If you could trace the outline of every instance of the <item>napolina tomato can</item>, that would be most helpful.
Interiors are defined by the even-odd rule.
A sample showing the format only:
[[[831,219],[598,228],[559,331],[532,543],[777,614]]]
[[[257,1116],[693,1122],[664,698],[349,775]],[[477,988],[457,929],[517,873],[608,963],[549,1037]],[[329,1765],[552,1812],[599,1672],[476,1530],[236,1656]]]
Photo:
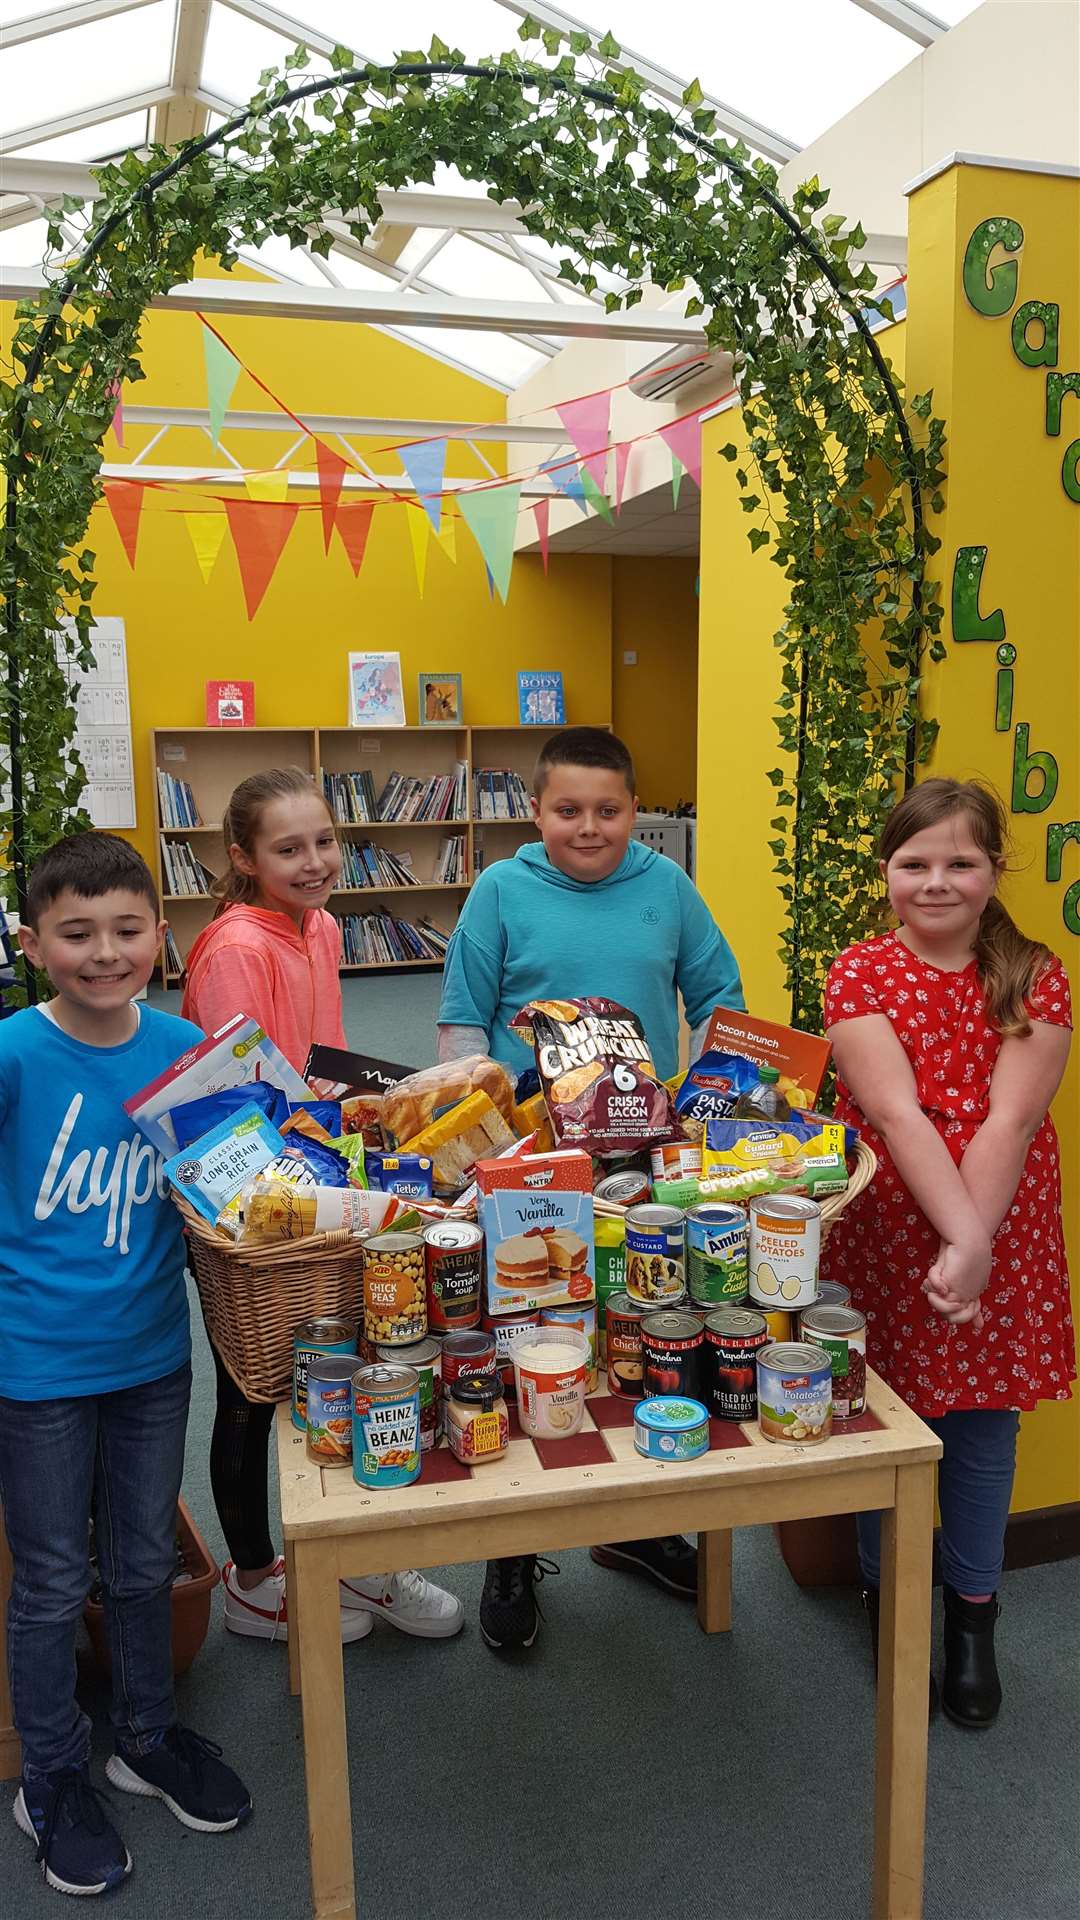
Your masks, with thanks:
[[[643,1366],[643,1391],[646,1396],[696,1396],[701,1354],[704,1342],[704,1328],[700,1318],[686,1311],[662,1311],[646,1314],[641,1323]]]
[[[758,1354],[771,1342],[764,1315],[744,1308],[724,1306],[707,1315],[704,1327],[704,1378],[702,1395],[712,1417],[739,1422],[753,1419],[757,1410],[756,1366]]]

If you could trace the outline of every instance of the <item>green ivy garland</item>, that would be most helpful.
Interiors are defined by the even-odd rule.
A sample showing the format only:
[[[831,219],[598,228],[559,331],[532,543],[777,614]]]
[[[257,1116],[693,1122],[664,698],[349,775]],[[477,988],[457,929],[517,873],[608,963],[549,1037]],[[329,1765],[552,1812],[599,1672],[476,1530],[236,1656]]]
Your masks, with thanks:
[[[330,252],[324,212],[333,208],[362,242],[380,218],[379,191],[431,181],[437,162],[488,183],[492,198],[522,203],[526,228],[560,248],[564,275],[592,293],[597,265],[619,271],[630,285],[604,297],[608,310],[636,304],[648,279],[671,291],[695,283],[687,314],[702,314],[709,343],[734,354],[749,452],[737,475],[751,548],[767,548],[788,582],[784,623],[774,639],[782,665],[772,850],[788,917],[781,943],[796,1024],[817,1026],[824,967],[868,917],[876,883],[874,840],[889,798],[928,753],[934,728],[919,717],[918,695],[924,650],[939,658],[942,609],[923,576],[936,542],[923,523],[923,497],[940,509],[944,434],[927,394],[910,402],[917,440],[866,318],[874,277],[851,263],[865,236],[838,216],[812,221],[829,197],[814,178],[783,204],[774,167],[719,139],[695,82],[676,116],[650,98],[609,34],[595,52],[595,85],[580,77],[589,36],[543,31],[527,19],[519,37],[544,46],[533,59],[508,51],[477,67],[439,40],[388,68],[355,68],[348,49],[335,49],[329,76],[296,84],[310,56],[301,46],[233,119],[207,137],[99,169],[101,220],[76,261],[16,315],[13,381],[0,389],[8,485],[0,582],[5,599],[7,671],[0,726],[12,781],[11,866],[19,905],[33,856],[78,816],[83,776],[73,749],[74,714],[53,639],[63,618],[73,621],[71,651],[86,655],[96,556],[83,545],[118,383],[138,381],[141,318],[150,300],[189,278],[200,251],[233,265],[238,247],[278,236]],[[62,222],[80,210],[68,200],[50,222],[50,245],[64,248]]]

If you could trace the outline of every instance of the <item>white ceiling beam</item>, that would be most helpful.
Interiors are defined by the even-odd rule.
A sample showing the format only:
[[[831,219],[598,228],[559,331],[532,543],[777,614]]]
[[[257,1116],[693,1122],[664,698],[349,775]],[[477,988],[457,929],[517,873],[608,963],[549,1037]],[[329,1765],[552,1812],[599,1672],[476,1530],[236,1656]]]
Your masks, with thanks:
[[[158,87],[119,97],[43,122],[14,129],[0,136],[0,155],[6,155],[22,147],[40,143],[61,135],[82,130],[129,113],[154,107],[171,96],[168,87]]]
[[[447,195],[408,190],[388,190],[378,195],[382,210],[381,224],[393,226],[464,229],[512,234],[526,231],[522,223],[522,206],[513,200],[499,204],[485,195]]]
[[[24,194],[46,200],[59,199],[66,195],[90,201],[99,196],[101,189],[85,164],[9,155],[0,160],[0,192],[7,194]]]
[[[104,463],[99,471],[105,480],[152,481],[167,484],[235,488],[244,486],[245,471],[236,467],[214,468]],[[413,496],[418,492],[405,474],[374,475],[370,480],[362,474],[346,472],[343,483],[346,491],[370,496],[393,495]],[[550,482],[534,479],[521,482],[522,498],[563,498]],[[316,491],[320,483],[317,471],[289,472],[289,488],[304,491]],[[444,479],[440,492],[447,495],[474,490],[479,482]]]
[[[948,23],[907,0],[850,0],[853,4],[923,48],[931,46],[949,31]]]
[[[205,132],[208,108],[196,95],[202,67],[210,15],[210,0],[177,0],[169,83],[172,97],[156,109],[153,136],[156,142],[171,147]]]
[[[220,0],[231,10],[284,37],[291,48],[301,42],[313,52],[328,58],[339,42],[315,28],[263,0]],[[366,57],[356,50],[358,64],[366,64]]]
[[[156,0],[72,0],[71,4],[40,14],[31,13],[6,23],[0,29],[0,48],[6,50],[18,45],[154,4]]]
[[[229,410],[224,418],[223,432],[268,431],[279,433],[292,431],[298,418],[310,433],[324,436],[348,434],[366,438],[382,437],[402,440],[440,438],[502,444],[521,443],[546,448],[565,445],[566,435],[564,428],[520,425],[515,423],[482,423],[399,417],[321,415],[307,413],[290,418],[278,412]],[[207,409],[130,405],[124,400],[124,426],[153,426],[200,429],[210,426],[210,415]]]

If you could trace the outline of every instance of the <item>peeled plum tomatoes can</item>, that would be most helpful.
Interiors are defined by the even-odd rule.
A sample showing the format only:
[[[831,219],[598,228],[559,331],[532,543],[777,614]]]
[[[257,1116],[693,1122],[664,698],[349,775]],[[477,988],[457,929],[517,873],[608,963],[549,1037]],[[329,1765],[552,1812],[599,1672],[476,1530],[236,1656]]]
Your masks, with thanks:
[[[374,1344],[398,1346],[407,1345],[425,1336],[427,1329],[424,1241],[421,1232],[393,1231],[370,1236],[363,1246],[363,1273],[365,1335]]]
[[[355,1321],[328,1317],[316,1317],[303,1322],[295,1330],[293,1346],[294,1359],[293,1372],[292,1422],[303,1431],[306,1426],[307,1374],[311,1362],[329,1355],[348,1355],[357,1353],[357,1329]]]
[[[816,1345],[793,1343],[772,1343],[758,1355],[758,1414],[760,1431],[765,1439],[792,1444],[813,1444],[829,1437],[832,1423],[832,1363],[830,1355]]]
[[[380,1346],[375,1349],[375,1357],[377,1361],[399,1363],[415,1370],[418,1376],[420,1397],[420,1442],[422,1451],[427,1451],[435,1446],[440,1425],[441,1397],[441,1348],[438,1339],[428,1338],[400,1348]]]
[[[662,1311],[646,1314],[641,1323],[643,1366],[643,1391],[646,1396],[696,1396],[701,1356],[704,1343],[704,1328],[701,1319],[687,1311]]]
[[[680,1209],[669,1206],[648,1204],[631,1207],[625,1215],[626,1243],[626,1292],[649,1306],[662,1307],[681,1297],[685,1290],[685,1221]]]
[[[702,1394],[711,1415],[716,1418],[739,1422],[753,1419],[757,1410],[757,1355],[771,1342],[764,1315],[739,1307],[722,1307],[708,1315],[705,1321]]]
[[[646,1310],[640,1302],[634,1300],[625,1291],[609,1295],[607,1304],[606,1359],[609,1394],[638,1400],[644,1392],[643,1377],[642,1323]]]
[[[480,1228],[468,1222],[444,1222],[428,1228],[424,1233],[428,1324],[430,1332],[441,1333],[475,1327],[480,1321],[483,1265],[483,1238]]]
[[[415,1369],[397,1364],[380,1362],[357,1369],[352,1378],[353,1414],[353,1475],[365,1487],[378,1489],[405,1486],[419,1478],[422,1457],[420,1434],[420,1383]]]
[[[819,1304],[805,1310],[800,1317],[801,1338],[820,1347],[831,1357],[832,1374],[833,1414],[836,1419],[855,1418],[865,1410],[866,1366],[866,1321],[862,1313],[848,1307]]]
[[[775,1309],[799,1310],[816,1303],[821,1236],[820,1208],[814,1201],[793,1195],[757,1196],[750,1201],[749,1248],[749,1298],[754,1305]]]
[[[704,1203],[692,1209],[686,1219],[687,1249],[687,1283],[691,1301],[705,1307],[740,1303],[745,1300],[748,1288],[748,1222],[744,1208],[726,1203]]]

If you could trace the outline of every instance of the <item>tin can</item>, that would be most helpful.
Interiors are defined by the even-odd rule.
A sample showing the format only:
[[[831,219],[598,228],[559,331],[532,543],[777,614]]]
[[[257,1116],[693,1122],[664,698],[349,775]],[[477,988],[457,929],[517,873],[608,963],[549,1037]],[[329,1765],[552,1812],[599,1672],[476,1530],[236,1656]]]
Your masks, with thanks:
[[[863,1313],[845,1306],[824,1305],[820,1303],[802,1312],[800,1319],[800,1338],[822,1348],[831,1358],[832,1376],[833,1415],[835,1419],[855,1418],[864,1412],[866,1380],[866,1322]]]
[[[362,1486],[380,1489],[412,1484],[420,1474],[422,1457],[420,1442],[420,1388],[416,1369],[395,1363],[380,1362],[358,1369],[353,1376],[353,1474]]]
[[[708,1315],[705,1321],[703,1396],[712,1417],[734,1421],[750,1421],[757,1411],[756,1367],[758,1353],[771,1341],[763,1315],[743,1308],[725,1306]]]
[[[647,1174],[634,1170],[625,1170],[608,1175],[599,1181],[594,1191],[593,1199],[626,1208],[648,1201],[652,1185]]]
[[[634,1409],[634,1444],[638,1452],[652,1459],[675,1462],[694,1458],[708,1450],[710,1442],[708,1414],[705,1405],[692,1398],[663,1398],[647,1399]]]
[[[798,1339],[798,1316],[788,1311],[762,1308],[761,1312],[766,1324],[770,1340],[779,1343],[789,1342]]]
[[[647,1309],[625,1292],[610,1295],[607,1305],[607,1339],[606,1366],[609,1392],[620,1397],[639,1399],[644,1391],[643,1377],[644,1369],[641,1328]]]
[[[398,1346],[409,1344],[427,1335],[427,1323],[424,1242],[421,1232],[392,1231],[369,1236],[363,1248],[364,1329],[367,1338],[375,1344]]]
[[[632,1297],[652,1306],[664,1306],[685,1291],[685,1218],[677,1208],[650,1204],[632,1207],[626,1214],[626,1289]]]
[[[598,1354],[602,1362],[606,1360],[606,1310],[609,1297],[625,1290],[626,1249],[624,1216],[614,1218],[597,1214],[594,1224],[594,1265],[598,1336]]]
[[[471,1223],[446,1221],[429,1227],[424,1233],[428,1329],[440,1333],[475,1327],[480,1322],[483,1267],[483,1236],[479,1227]]]
[[[496,1342],[492,1334],[478,1329],[452,1333],[444,1337],[442,1344],[442,1392],[445,1396],[454,1379],[465,1373],[473,1375],[494,1374],[496,1370]]]
[[[702,1168],[702,1148],[700,1142],[676,1140],[651,1147],[650,1156],[653,1178],[657,1181],[676,1181],[686,1178],[699,1178]]]
[[[428,1451],[436,1445],[440,1425],[441,1399],[441,1346],[437,1339],[430,1337],[406,1347],[379,1346],[374,1351],[376,1361],[399,1363],[415,1370],[418,1376],[420,1399],[420,1442],[422,1451]]]
[[[356,1355],[337,1354],[317,1357],[308,1362],[306,1384],[306,1451],[308,1457],[324,1467],[349,1466],[352,1452],[352,1380],[356,1366]]]
[[[498,1374],[505,1394],[511,1398],[516,1398],[516,1379],[509,1347],[518,1334],[540,1324],[540,1310],[536,1309],[526,1312],[519,1312],[503,1317],[485,1316],[482,1325],[485,1332],[491,1336],[494,1342],[494,1365],[492,1370]],[[470,1366],[467,1371],[475,1371]]]
[[[308,1367],[316,1359],[329,1355],[347,1355],[357,1353],[357,1329],[355,1321],[328,1317],[316,1317],[303,1322],[295,1330],[293,1344],[293,1376],[292,1421],[301,1430],[306,1430],[306,1387]]]
[[[850,1289],[840,1283],[819,1279],[817,1300],[815,1304],[819,1306],[829,1306],[848,1307],[851,1303]]]
[[[812,1200],[792,1195],[756,1196],[749,1204],[749,1296],[754,1305],[799,1310],[816,1302],[821,1233],[819,1205]]]
[[[590,1346],[590,1359],[586,1391],[593,1394],[598,1388],[597,1309],[594,1302],[581,1305],[556,1306],[540,1309],[540,1324],[571,1326],[586,1335]]]
[[[691,1300],[707,1307],[739,1303],[746,1299],[748,1287],[748,1217],[742,1207],[725,1203],[703,1203],[692,1209],[686,1217],[687,1251],[687,1282]]]
[[[689,1312],[668,1310],[645,1314],[641,1324],[643,1367],[643,1391],[646,1396],[693,1396],[697,1395],[704,1334],[703,1322]]]
[[[832,1424],[832,1358],[817,1345],[794,1343],[772,1343],[758,1354],[757,1366],[758,1414],[760,1431],[765,1439],[792,1444],[811,1444],[829,1437]]]

